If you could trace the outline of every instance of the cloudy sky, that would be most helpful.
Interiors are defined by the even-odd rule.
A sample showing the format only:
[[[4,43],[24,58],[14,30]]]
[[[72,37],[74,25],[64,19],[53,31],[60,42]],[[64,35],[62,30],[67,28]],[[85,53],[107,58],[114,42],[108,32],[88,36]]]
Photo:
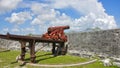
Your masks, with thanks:
[[[112,29],[119,28],[120,26],[120,5],[120,0],[0,0],[0,34],[5,34],[8,32],[12,34],[30,34],[28,33],[37,34],[44,34],[42,33],[46,32],[47,28],[51,26],[57,26],[68,25],[72,28],[69,29],[69,31],[84,31],[89,28],[94,28],[98,27],[104,30],[108,29]]]

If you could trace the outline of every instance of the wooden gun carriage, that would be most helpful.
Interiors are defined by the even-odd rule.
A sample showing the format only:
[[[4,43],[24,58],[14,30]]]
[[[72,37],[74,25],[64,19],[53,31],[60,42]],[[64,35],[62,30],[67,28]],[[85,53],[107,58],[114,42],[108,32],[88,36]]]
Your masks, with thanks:
[[[26,45],[27,41],[29,44],[30,54],[31,62],[34,63],[35,63],[35,57],[36,59],[35,52],[35,45],[37,42],[48,43],[52,43],[52,53],[54,56],[61,55],[65,55],[67,52],[67,45],[65,45],[65,42],[67,42],[67,37],[64,33],[65,28],[66,29],[69,29],[69,26],[58,26],[56,27],[49,27],[47,33],[43,34],[42,37],[27,36],[18,35],[14,35],[7,33],[6,35],[0,34],[0,38],[11,40],[19,41],[21,45],[21,51],[20,58],[21,56],[20,60],[24,61],[25,57],[26,49]]]

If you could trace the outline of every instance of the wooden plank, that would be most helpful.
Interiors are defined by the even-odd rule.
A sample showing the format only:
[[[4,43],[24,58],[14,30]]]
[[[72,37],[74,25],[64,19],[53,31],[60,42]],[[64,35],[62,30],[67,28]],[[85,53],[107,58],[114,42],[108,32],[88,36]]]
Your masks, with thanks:
[[[20,41],[24,41],[28,42],[34,40],[36,41],[34,42],[43,42],[54,43],[52,42],[59,43],[63,42],[65,41],[58,40],[46,39],[39,37],[27,36],[17,35],[7,34],[9,35],[4,35],[0,34],[0,38],[11,40]]]

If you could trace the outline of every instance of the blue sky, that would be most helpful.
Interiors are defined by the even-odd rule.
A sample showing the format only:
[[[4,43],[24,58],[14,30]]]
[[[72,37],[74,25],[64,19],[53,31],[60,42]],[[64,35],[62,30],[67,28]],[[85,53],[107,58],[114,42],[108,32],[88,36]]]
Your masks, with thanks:
[[[57,0],[0,0],[0,34],[5,34],[8,32],[12,34],[30,34],[28,33],[37,34],[41,34],[45,33],[48,27],[53,26],[58,26],[69,25],[71,28],[67,31],[84,31],[89,28],[94,28],[98,27],[104,30],[109,29],[113,29],[120,28],[120,13],[119,15],[120,9],[120,0],[59,0],[61,1]]]
[[[106,10],[107,13],[114,16],[117,24],[120,29],[120,6],[119,8],[120,4],[120,0],[100,0],[98,1],[102,2],[103,5]]]

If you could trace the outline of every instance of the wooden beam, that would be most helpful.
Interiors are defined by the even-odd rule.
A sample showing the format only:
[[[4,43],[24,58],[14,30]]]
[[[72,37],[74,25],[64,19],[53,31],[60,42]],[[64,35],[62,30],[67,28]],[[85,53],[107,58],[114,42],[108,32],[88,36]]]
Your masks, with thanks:
[[[30,54],[31,59],[31,63],[35,63],[35,57],[36,59],[35,52],[35,42],[36,44],[35,40],[31,40],[33,41],[29,42]]]
[[[21,45],[21,55],[19,56],[21,56],[20,60],[24,61],[26,50],[25,46],[26,48],[26,42],[22,41],[19,41]]]

